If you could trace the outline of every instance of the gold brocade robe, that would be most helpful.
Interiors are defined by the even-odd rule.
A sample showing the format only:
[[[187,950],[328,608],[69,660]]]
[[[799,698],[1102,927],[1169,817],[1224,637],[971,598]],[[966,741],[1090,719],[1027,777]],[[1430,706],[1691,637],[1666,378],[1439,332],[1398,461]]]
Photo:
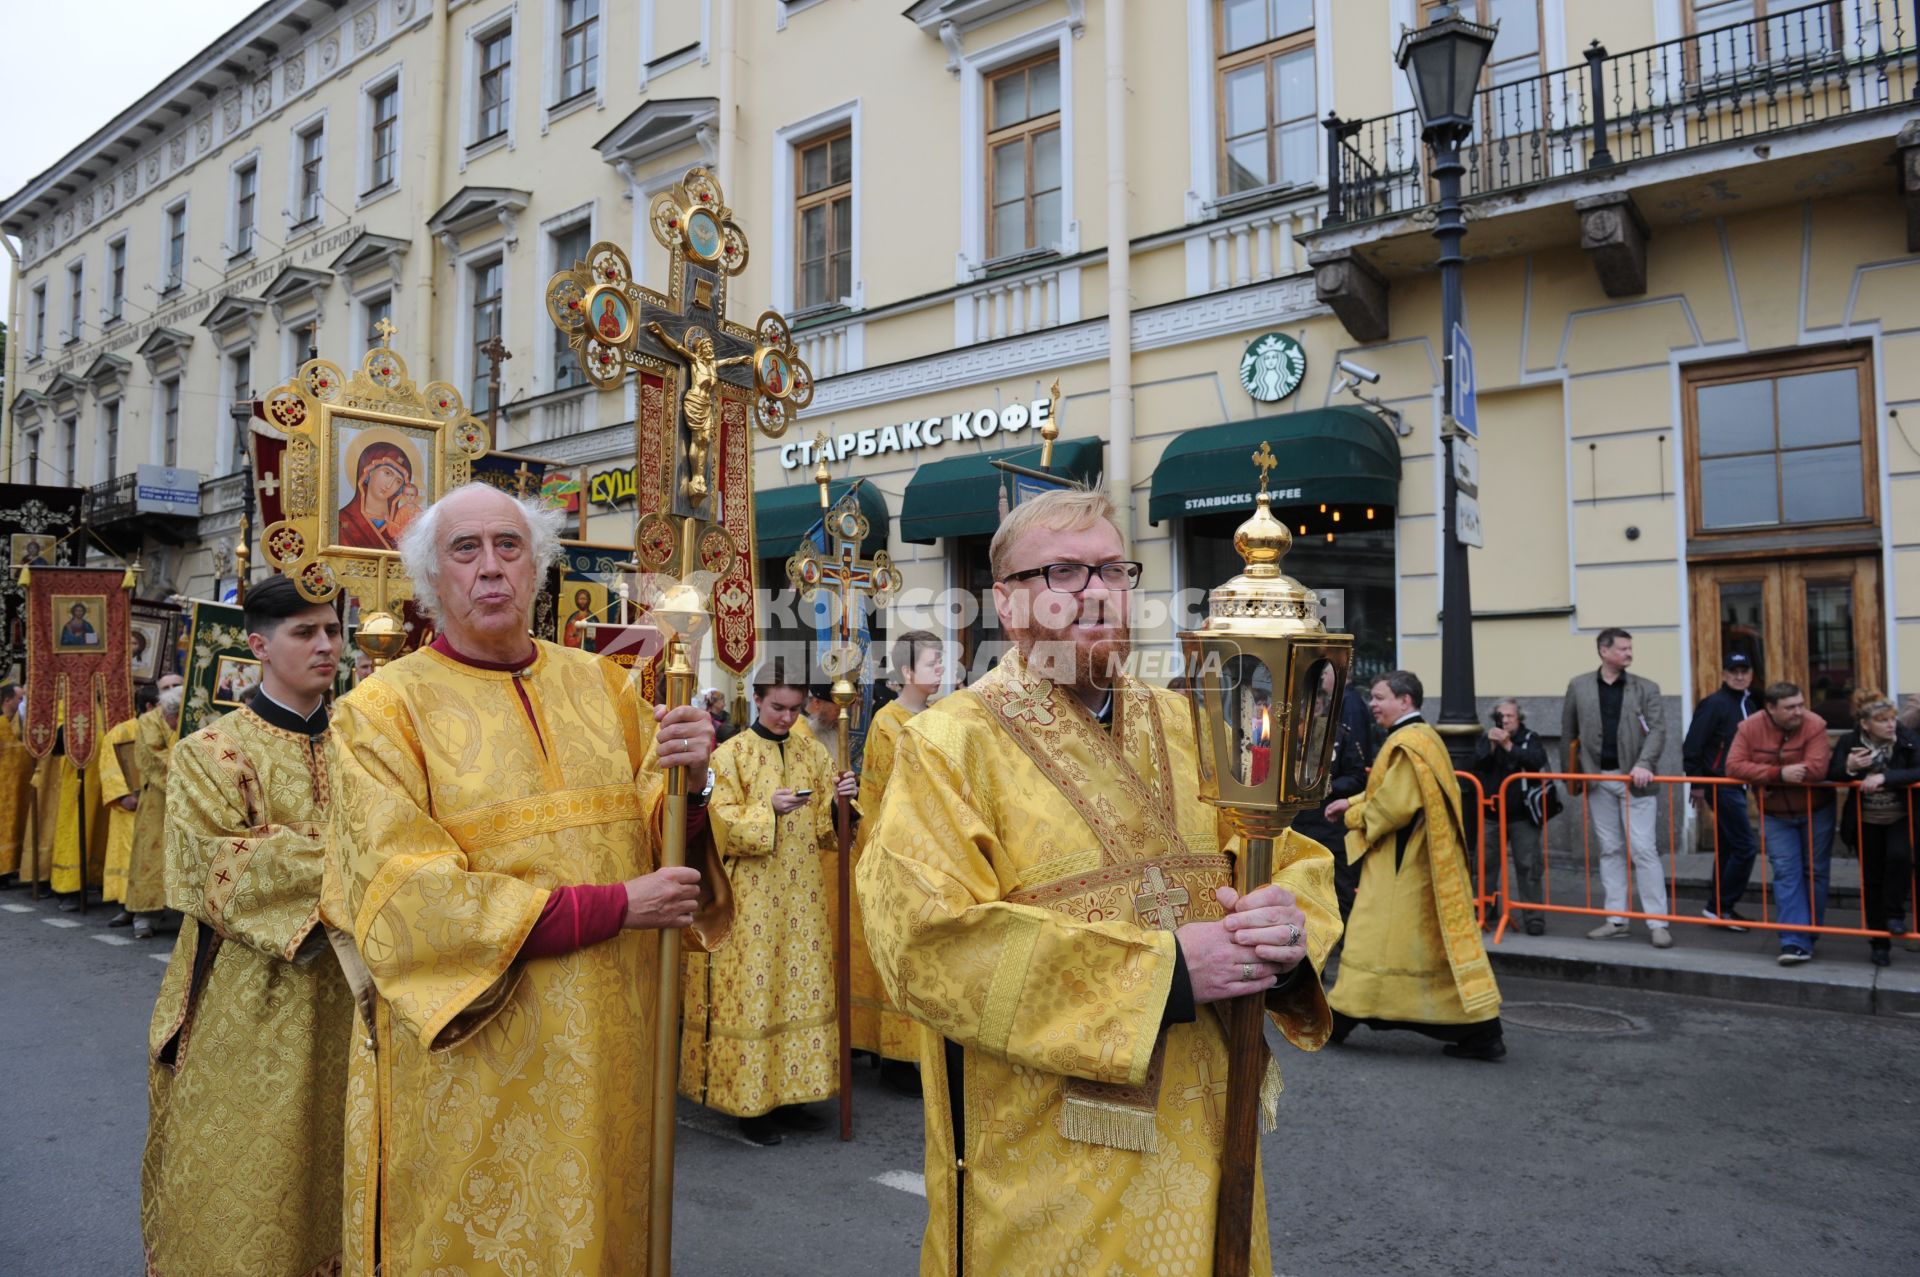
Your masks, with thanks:
[[[1128,679],[1116,688],[1110,733],[1070,694],[1031,674],[1015,652],[983,680],[913,718],[901,736],[887,797],[858,876],[873,962],[900,1006],[922,1023],[928,1222],[921,1257],[922,1276],[1174,1274],[1195,1277],[1211,1272],[1229,1060],[1222,1023],[1210,1006],[1199,1007],[1196,1022],[1161,1027],[1177,964],[1174,925],[1221,916],[1214,891],[1233,876],[1213,809],[1199,801],[1196,747],[1182,699]],[[1293,891],[1308,919],[1309,970],[1267,1001],[1286,1039],[1309,1050],[1323,1046],[1332,1028],[1316,972],[1340,930],[1328,851],[1291,832],[1274,844],[1275,881]],[[1256,1189],[1252,1273],[1271,1271],[1263,1192]],[[959,1060],[964,1129],[955,1134],[948,1062]],[[1124,1110],[1124,1130],[1100,1130],[1112,1110]]]
[[[61,772],[72,770],[59,753],[51,753],[36,760],[29,780],[29,812],[22,838],[18,875],[21,882],[29,882],[35,875],[41,883],[51,884],[61,785]]]
[[[138,719],[127,719],[109,729],[100,740],[97,761],[100,773],[100,809],[97,817],[108,824],[103,876],[103,900],[123,902],[127,887],[135,812],[125,810],[118,804],[120,799],[135,793],[134,785],[125,774],[117,747],[134,743]]]
[[[166,907],[165,842],[169,772],[175,729],[156,706],[138,717],[133,751],[140,778],[140,804],[133,817],[125,908],[134,913],[158,912]]]
[[[80,890],[82,885],[81,867],[82,807],[84,802],[85,883],[98,884],[103,878],[108,835],[108,823],[102,810],[100,795],[100,761],[97,755],[83,771],[77,770],[63,757],[56,771],[58,779],[58,795],[55,801],[51,883],[54,891],[63,894]]]
[[[654,715],[619,666],[591,654],[540,641],[533,664],[518,674],[472,666],[427,648],[385,666],[340,702],[336,719],[336,803],[324,906],[327,923],[349,935],[371,977],[375,1049],[357,1032],[349,1087],[345,1273],[370,1274],[376,1245],[385,1274],[631,1277],[646,1274],[658,932],[630,930],[574,953],[528,960],[518,956],[554,886],[620,882],[656,869],[662,783],[653,761]]]
[[[851,1023],[853,1049],[870,1051],[892,1060],[918,1061],[920,1028],[891,1002],[873,964],[866,940],[858,893],[853,894],[850,931]],[[915,714],[894,700],[875,713],[866,734],[857,807],[865,818],[856,830],[853,857],[855,872],[883,803],[886,786],[892,771],[900,732]]]
[[[335,1271],[340,1248],[342,1130],[352,1006],[347,983],[316,925],[328,802],[327,741],[272,727],[249,709],[238,709],[178,743],[171,771],[165,856],[168,902],[185,915],[149,1028],[150,1119],[142,1171],[141,1223],[151,1277],[298,1277]]]
[[[834,989],[833,943],[822,851],[836,847],[832,762],[816,740],[791,732],[784,742],[770,740],[749,728],[719,747],[713,754],[714,785],[707,807],[716,847],[728,867],[734,899],[734,927],[727,945],[714,954],[688,953],[684,970],[680,1091],[686,1097],[735,1117],[757,1116],[780,1106],[824,1099],[837,1091],[839,1046]],[[809,803],[783,816],[775,816],[770,797],[779,788],[814,790]]]
[[[34,792],[31,784],[36,762],[24,743],[18,715],[0,719],[0,875],[18,872],[23,882],[31,877],[24,852]]]
[[[1476,1023],[1497,1017],[1501,999],[1480,936],[1465,858],[1461,802],[1451,760],[1434,729],[1423,722],[1401,727],[1389,736],[1371,768],[1365,793],[1355,797],[1345,813],[1348,858],[1362,869],[1335,985],[1328,999],[1335,1010],[1355,1018],[1438,1024]],[[1402,852],[1399,833],[1411,827]]]

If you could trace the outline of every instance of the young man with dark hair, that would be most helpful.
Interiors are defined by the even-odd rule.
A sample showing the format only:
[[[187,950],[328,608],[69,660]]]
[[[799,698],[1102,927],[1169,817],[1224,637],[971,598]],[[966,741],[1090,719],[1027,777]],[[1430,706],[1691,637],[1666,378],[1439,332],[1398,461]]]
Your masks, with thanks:
[[[1359,1023],[1376,1030],[1405,1029],[1444,1041],[1448,1056],[1493,1062],[1506,1056],[1499,1011],[1501,997],[1481,940],[1465,856],[1467,841],[1459,787],[1444,743],[1420,713],[1424,690],[1416,674],[1398,669],[1374,679],[1369,703],[1385,738],[1362,795],[1327,805],[1327,817],[1345,820],[1348,859],[1361,865],[1361,876],[1346,934],[1337,982],[1328,999],[1333,1015],[1332,1041],[1341,1043]]]
[[[1633,657],[1632,634],[1621,628],[1602,629],[1595,641],[1600,663],[1597,673],[1578,675],[1569,682],[1563,704],[1560,739],[1567,744],[1567,771],[1616,777],[1591,782],[1590,816],[1600,847],[1600,866],[1605,906],[1611,915],[1586,934],[1593,939],[1623,938],[1629,935],[1627,862],[1631,859],[1643,912],[1657,917],[1648,922],[1652,946],[1665,949],[1673,944],[1668,923],[1659,919],[1669,913],[1667,882],[1657,843],[1657,799],[1651,784],[1667,737],[1659,685],[1628,672]]]
[[[681,1092],[689,1098],[737,1118],[744,1138],[763,1146],[781,1143],[783,1130],[824,1130],[826,1120],[803,1106],[837,1093],[839,1049],[832,958],[834,946],[822,852],[837,848],[834,795],[855,793],[853,773],[833,774],[833,763],[821,744],[794,731],[806,689],[787,682],[764,682],[756,686],[757,722],[712,753],[713,786],[707,808],[716,848],[729,862],[736,922],[729,943],[715,953],[688,953],[685,970]]]
[[[1767,853],[1778,923],[1822,925],[1827,901],[1831,844],[1835,827],[1834,791],[1817,787],[1826,780],[1833,752],[1823,717],[1806,709],[1806,699],[1798,685],[1778,681],[1764,691],[1764,713],[1749,716],[1736,731],[1727,761],[1727,775],[1760,787]],[[1778,963],[1786,967],[1811,960],[1816,939],[1811,933],[1781,932]]]
[[[339,1258],[347,1050],[352,1030],[352,995],[317,922],[330,793],[327,702],[341,651],[341,626],[332,605],[307,601],[289,577],[275,576],[249,591],[244,610],[249,643],[262,677],[251,702],[179,742],[173,751],[166,799],[165,876],[168,903],[185,916],[149,1029],[150,1121],[142,1169],[142,1228],[149,1274],[168,1277],[227,1272],[294,1277],[325,1270]]]
[[[874,713],[865,740],[858,805],[863,818],[853,852],[855,868],[883,802],[901,732],[939,690],[945,678],[944,643],[932,631],[918,630],[904,633],[892,644],[890,671],[900,690],[898,697]],[[892,1090],[917,1097],[921,1094],[917,1065],[919,1046],[917,1026],[889,998],[871,959],[864,933],[864,922],[856,893],[850,919],[851,948],[852,1048],[872,1053],[881,1059],[881,1081]]]
[[[1701,916],[1724,923],[1728,931],[1745,932],[1736,908],[1747,887],[1759,848],[1747,809],[1745,788],[1737,785],[1692,786],[1692,801],[1715,822],[1716,878]],[[1723,662],[1723,684],[1698,703],[1683,745],[1683,769],[1688,776],[1723,777],[1736,730],[1759,709],[1759,699],[1752,689],[1754,669],[1747,652],[1728,652]]]

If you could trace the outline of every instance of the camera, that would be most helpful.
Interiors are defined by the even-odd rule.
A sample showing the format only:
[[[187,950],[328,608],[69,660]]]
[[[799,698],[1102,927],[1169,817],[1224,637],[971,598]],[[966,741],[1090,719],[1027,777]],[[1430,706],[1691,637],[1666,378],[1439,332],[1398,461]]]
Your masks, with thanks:
[[[1381,379],[1379,373],[1345,359],[1337,360],[1337,366],[1340,371],[1359,381],[1363,381],[1369,384],[1377,384]]]

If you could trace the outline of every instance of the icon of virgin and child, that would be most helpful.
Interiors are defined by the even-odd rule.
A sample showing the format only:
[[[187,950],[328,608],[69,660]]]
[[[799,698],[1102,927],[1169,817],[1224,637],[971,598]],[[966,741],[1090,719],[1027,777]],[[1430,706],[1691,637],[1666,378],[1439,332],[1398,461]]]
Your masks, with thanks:
[[[430,496],[423,499],[422,488],[431,486],[420,460],[420,444],[397,429],[374,425],[358,432],[345,446],[339,490],[351,493],[339,510],[335,545],[381,551],[395,551],[406,528],[422,511]]]

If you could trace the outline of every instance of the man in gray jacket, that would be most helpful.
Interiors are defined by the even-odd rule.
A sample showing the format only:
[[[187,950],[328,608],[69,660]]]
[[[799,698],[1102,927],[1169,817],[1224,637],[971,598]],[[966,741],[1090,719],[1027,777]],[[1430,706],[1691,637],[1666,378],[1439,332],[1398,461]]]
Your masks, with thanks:
[[[1570,771],[1621,776],[1625,779],[1592,781],[1588,800],[1590,819],[1600,847],[1601,875],[1605,906],[1612,916],[1587,934],[1596,940],[1628,936],[1629,922],[1621,913],[1628,905],[1627,860],[1631,857],[1643,913],[1662,916],[1669,913],[1667,881],[1656,841],[1657,800],[1650,784],[1666,740],[1663,706],[1657,684],[1626,672],[1632,660],[1632,636],[1622,628],[1607,628],[1598,635],[1599,670],[1572,678],[1565,694],[1561,730]],[[1664,921],[1650,921],[1651,943],[1662,950],[1673,945],[1669,927]]]

